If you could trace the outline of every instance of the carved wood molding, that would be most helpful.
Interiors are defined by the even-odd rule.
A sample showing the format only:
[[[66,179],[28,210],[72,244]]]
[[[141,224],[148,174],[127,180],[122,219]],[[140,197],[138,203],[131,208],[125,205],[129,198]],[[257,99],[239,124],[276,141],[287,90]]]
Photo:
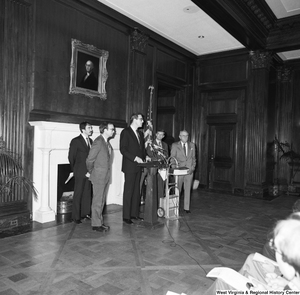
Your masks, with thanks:
[[[273,54],[270,52],[266,51],[262,51],[256,50],[258,51],[250,51],[250,54],[249,54],[252,66],[252,69],[260,69],[264,68],[269,69],[271,62]]]
[[[283,66],[279,66],[281,67],[277,67],[277,79],[282,82],[291,82],[292,73],[292,69],[291,67]]]
[[[139,51],[143,53],[145,53],[146,48],[147,48],[149,36],[140,31],[136,28],[134,28],[134,30],[131,34],[130,39],[131,37],[131,50],[134,51]]]
[[[268,30],[272,29],[273,25],[272,22],[274,21],[270,20],[269,16],[267,16],[261,8],[261,3],[257,4],[255,0],[243,0],[251,10],[253,13],[259,20],[264,26],[264,27]]]

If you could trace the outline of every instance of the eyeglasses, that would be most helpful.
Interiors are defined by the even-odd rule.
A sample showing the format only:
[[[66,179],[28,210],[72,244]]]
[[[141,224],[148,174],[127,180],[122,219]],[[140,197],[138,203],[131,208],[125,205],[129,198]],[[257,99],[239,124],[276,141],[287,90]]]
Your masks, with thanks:
[[[274,250],[276,252],[281,255],[283,255],[283,254],[280,250],[279,251],[275,245],[274,240],[273,238],[269,240],[269,244],[270,248]]]

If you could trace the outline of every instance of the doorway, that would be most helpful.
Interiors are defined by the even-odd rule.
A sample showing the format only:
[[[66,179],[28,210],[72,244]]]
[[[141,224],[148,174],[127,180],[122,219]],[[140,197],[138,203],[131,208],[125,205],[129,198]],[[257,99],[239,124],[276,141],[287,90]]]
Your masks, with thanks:
[[[209,155],[210,159],[209,164],[209,188],[215,190],[228,191],[232,192],[233,191],[235,175],[235,166],[234,162],[235,156],[236,124],[219,124],[217,125],[209,125]]]

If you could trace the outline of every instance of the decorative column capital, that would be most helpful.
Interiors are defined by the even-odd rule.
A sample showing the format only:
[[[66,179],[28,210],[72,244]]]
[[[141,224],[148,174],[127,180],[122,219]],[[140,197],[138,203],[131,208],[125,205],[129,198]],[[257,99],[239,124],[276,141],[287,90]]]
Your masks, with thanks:
[[[139,31],[138,28],[134,28],[134,30],[131,34],[131,50],[134,51],[139,51],[145,53],[145,50],[148,44],[148,41],[149,37],[145,34],[144,33]]]
[[[291,82],[292,72],[292,68],[290,67],[284,66],[280,66],[276,68],[277,72],[277,77],[278,81],[283,82]]]
[[[252,69],[260,69],[264,68],[269,69],[271,63],[272,57],[273,56],[271,52],[265,51],[267,52],[263,52],[258,50],[256,51],[250,51],[250,54],[249,54],[252,66]]]

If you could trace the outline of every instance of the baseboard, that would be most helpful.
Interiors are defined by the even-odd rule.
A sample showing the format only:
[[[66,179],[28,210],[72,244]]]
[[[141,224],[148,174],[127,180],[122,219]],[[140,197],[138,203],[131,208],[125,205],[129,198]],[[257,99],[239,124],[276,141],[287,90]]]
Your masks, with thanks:
[[[25,212],[8,215],[2,216],[0,216],[0,232],[7,231],[17,227],[29,225],[31,224],[31,213],[28,211]]]

